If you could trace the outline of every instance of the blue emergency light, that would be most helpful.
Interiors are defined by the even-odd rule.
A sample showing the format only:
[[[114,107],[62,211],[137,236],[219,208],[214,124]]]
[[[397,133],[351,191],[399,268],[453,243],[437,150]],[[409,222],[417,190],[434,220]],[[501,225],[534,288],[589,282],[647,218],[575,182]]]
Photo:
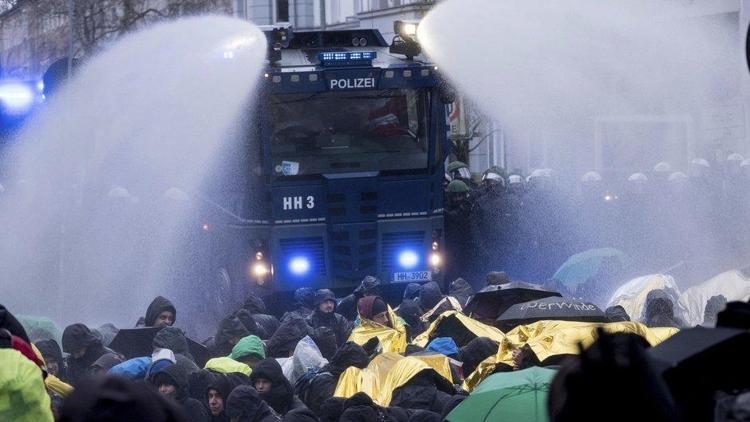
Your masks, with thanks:
[[[324,66],[342,66],[363,65],[370,66],[373,60],[377,57],[377,53],[374,51],[345,51],[341,52],[322,52],[317,55],[319,62]]]

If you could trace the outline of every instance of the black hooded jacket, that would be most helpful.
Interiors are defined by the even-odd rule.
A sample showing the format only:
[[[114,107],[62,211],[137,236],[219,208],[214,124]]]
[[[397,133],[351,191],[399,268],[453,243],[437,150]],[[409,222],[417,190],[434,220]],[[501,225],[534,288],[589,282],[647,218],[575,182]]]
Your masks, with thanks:
[[[237,418],[237,422],[279,422],[281,419],[265,401],[260,396],[254,388],[246,385],[242,385],[233,390],[225,402],[225,413],[232,418]]]
[[[649,292],[646,299],[645,312],[645,322],[648,327],[669,327],[680,328],[681,324],[674,315],[674,305],[666,292],[657,289]]]
[[[468,342],[466,345],[460,348],[458,359],[463,362],[462,370],[464,377],[468,377],[477,367],[484,360],[498,352],[498,343],[486,337],[477,337]]]
[[[327,359],[331,359],[338,348],[345,343],[352,331],[352,326],[350,322],[341,315],[334,312],[328,313],[321,312],[317,306],[312,314],[306,319],[306,323],[316,331],[313,334],[313,339],[320,348],[322,355]],[[316,306],[327,300],[335,301],[335,295],[329,290],[325,289],[318,292],[319,293],[316,297]]]
[[[174,399],[182,408],[191,421],[202,422],[209,422],[209,413],[206,408],[201,402],[189,396],[188,387],[188,374],[178,365],[172,364],[158,372],[153,374],[149,377],[149,381],[157,390],[161,383],[167,383],[175,386],[176,388]]]
[[[21,338],[27,343],[32,344],[24,328],[11,312],[6,309],[3,305],[0,305],[0,328],[8,330],[11,334]]]
[[[190,353],[188,343],[184,333],[181,329],[174,327],[165,327],[156,333],[152,343],[153,348],[163,348],[172,350],[173,353],[182,355],[193,361],[195,360]]]
[[[316,374],[309,378],[302,378],[298,380],[295,386],[295,393],[302,399],[303,403],[315,413],[321,415],[321,406],[326,400],[332,397],[340,376],[348,367],[353,366],[362,369],[366,367],[369,363],[369,357],[366,351],[358,344],[351,342],[347,342],[340,347],[331,359],[328,365],[324,367]]]
[[[261,398],[273,408],[275,412],[280,415],[284,415],[291,410],[305,407],[303,403],[295,396],[293,387],[284,375],[281,367],[276,359],[271,358],[261,361],[253,370],[250,376],[251,384],[255,385],[256,381],[260,378],[270,381],[272,385],[270,391],[265,393],[260,393]]]
[[[294,291],[294,308],[292,311],[285,313],[281,320],[281,322],[292,316],[299,317],[304,319],[309,317],[312,313],[315,307],[314,299],[315,297],[315,290],[308,287],[303,287]]]
[[[222,319],[212,342],[207,344],[212,356],[226,356],[230,354],[234,345],[229,340],[234,337],[235,338],[240,339],[250,334],[243,323],[239,319],[232,315],[229,315]]]
[[[443,296],[439,286],[436,282],[428,282],[421,286],[419,294],[419,303],[421,308],[426,312],[430,310],[438,304],[443,298]]]
[[[111,350],[104,347],[99,339],[92,333],[88,327],[81,323],[77,323],[66,327],[62,335],[63,351],[67,353],[72,353],[85,347],[86,351],[83,356],[76,359],[71,354],[68,358],[67,365],[67,373],[70,383],[75,384],[86,375],[88,368],[101,357],[106,354],[116,354]]]
[[[231,392],[237,387],[241,385],[250,385],[250,379],[246,375],[239,373],[232,373],[226,374],[215,372],[208,370],[201,370],[192,376],[190,382],[191,396],[200,400],[207,409],[208,407],[208,391],[213,389],[217,391],[220,397],[224,400],[225,404]],[[214,416],[208,411],[211,422],[229,422],[229,417],[225,411],[218,415]]]
[[[175,322],[177,316],[176,309],[171,301],[161,296],[157,296],[151,303],[148,307],[146,313],[144,321],[145,326],[150,327],[154,326],[155,322],[157,318],[161,313],[165,311],[169,311],[173,313]]]
[[[264,330],[265,337],[259,337],[263,340],[269,339],[276,331],[279,328],[280,324],[279,320],[274,316],[267,313],[266,305],[260,297],[250,294],[246,299],[243,305],[243,309],[247,310],[252,316],[255,322]]]
[[[367,294],[378,295],[380,284],[380,280],[372,276],[366,276],[361,282],[359,286],[355,289],[353,293],[340,300],[337,307],[337,312],[343,316],[349,321],[353,321],[357,318],[358,314],[357,304],[359,300]]]
[[[36,346],[42,355],[46,363],[49,363],[50,359],[54,359],[58,365],[58,372],[57,377],[63,380],[67,379],[66,375],[65,362],[63,358],[62,351],[60,347],[56,341],[52,339],[47,340],[41,340],[35,343]]]
[[[443,407],[452,399],[453,388],[449,381],[440,376],[433,370],[428,369],[422,371],[402,386],[394,390],[390,405],[392,406],[415,410],[428,410],[442,415]]]
[[[286,320],[266,343],[267,351],[267,356],[272,357],[290,357],[299,341],[306,336],[312,334],[312,329],[307,324],[305,320],[297,317],[291,317]]]
[[[404,299],[398,308],[397,315],[403,319],[406,323],[406,328],[408,339],[411,340],[425,330],[425,326],[420,317],[425,313],[420,307],[416,300]]]
[[[470,297],[474,295],[474,290],[468,282],[462,278],[458,278],[452,282],[449,287],[449,295],[455,297],[463,308],[467,303]]]

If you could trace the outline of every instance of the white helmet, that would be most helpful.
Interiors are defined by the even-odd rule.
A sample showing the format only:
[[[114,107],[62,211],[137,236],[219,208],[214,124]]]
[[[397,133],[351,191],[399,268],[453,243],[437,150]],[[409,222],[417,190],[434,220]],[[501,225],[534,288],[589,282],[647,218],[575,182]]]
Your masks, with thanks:
[[[513,184],[523,184],[523,180],[521,176],[516,174],[513,174],[508,177],[508,183],[512,185]]]
[[[527,181],[529,181],[532,179],[537,178],[541,178],[550,177],[550,172],[546,169],[536,169],[528,176]]]
[[[602,179],[601,175],[598,172],[594,171],[589,171],[582,176],[581,181],[584,183],[600,182]]]
[[[737,153],[732,153],[734,154],[730,154],[727,158],[727,161],[737,162],[741,162],[744,161],[744,157],[741,154]]]
[[[702,158],[696,158],[691,161],[692,164],[707,168],[710,168],[710,165],[707,160],[706,160]]]
[[[164,192],[164,197],[176,201],[188,201],[189,197],[187,193],[180,189],[175,187],[171,187]]]
[[[683,173],[678,171],[679,172],[674,172],[669,176],[668,180],[671,182],[682,182],[688,179],[687,175]]]
[[[110,198],[116,198],[120,199],[124,198],[128,198],[131,196],[128,190],[125,188],[121,186],[113,186],[109,191],[107,195]]]
[[[648,180],[647,176],[645,174],[641,173],[634,173],[628,177],[628,181],[631,182],[647,182]]]
[[[672,169],[669,163],[665,162],[660,162],[654,166],[654,172],[664,173],[668,173],[672,171]]]

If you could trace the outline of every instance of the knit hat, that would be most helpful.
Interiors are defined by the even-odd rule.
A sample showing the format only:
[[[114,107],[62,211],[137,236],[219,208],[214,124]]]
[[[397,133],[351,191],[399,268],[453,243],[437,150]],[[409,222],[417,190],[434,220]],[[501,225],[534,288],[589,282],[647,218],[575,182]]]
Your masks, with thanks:
[[[239,360],[244,357],[251,355],[254,355],[261,359],[265,359],[266,355],[264,346],[260,338],[254,335],[250,335],[243,338],[234,346],[229,357],[235,360]]]
[[[388,310],[387,305],[382,299],[378,297],[373,303],[372,310],[372,315],[374,316],[387,311]]]
[[[319,306],[322,303],[326,301],[331,300],[335,302],[335,295],[331,290],[327,289],[319,289],[315,294],[315,298],[314,302],[315,306]]]

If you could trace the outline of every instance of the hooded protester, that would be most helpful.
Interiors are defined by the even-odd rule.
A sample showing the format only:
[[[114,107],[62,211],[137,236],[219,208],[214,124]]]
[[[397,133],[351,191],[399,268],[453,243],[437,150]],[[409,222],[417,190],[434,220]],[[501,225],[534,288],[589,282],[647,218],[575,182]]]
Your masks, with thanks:
[[[274,316],[267,313],[267,309],[263,300],[259,297],[250,293],[244,303],[242,308],[248,311],[252,315],[253,319],[262,329],[266,337],[259,336],[261,339],[266,340],[270,338],[276,331],[279,328],[280,324],[279,320]]]
[[[208,409],[211,422],[229,422],[230,418],[225,411],[226,402],[233,388],[228,378],[225,374],[215,373],[210,371],[206,371],[207,377],[207,384],[204,390],[204,404]],[[192,389],[193,380],[191,380],[191,387]]]
[[[725,296],[721,295],[713,296],[707,301],[704,312],[704,317],[703,326],[712,327],[716,326],[718,314],[727,307],[727,300]]]
[[[420,289],[420,284],[416,283],[408,283],[403,293],[402,300],[414,300],[419,297]]]
[[[311,335],[320,348],[321,353],[326,359],[330,359],[339,347],[345,343],[351,332],[352,328],[351,324],[341,315],[335,312],[336,308],[336,301],[334,293],[328,289],[321,289],[316,292],[314,302],[315,308],[311,315],[306,319],[306,323],[316,331]]]
[[[404,384],[393,391],[390,406],[399,407],[415,410],[428,410],[436,413],[441,414],[446,403],[450,401],[455,390],[450,382],[443,377],[439,375],[432,369],[424,369]]]
[[[302,401],[308,407],[316,414],[321,415],[321,406],[325,401],[333,396],[337,384],[340,376],[346,369],[352,366],[362,369],[366,368],[369,363],[369,358],[367,352],[358,344],[351,342],[347,342],[340,347],[327,365],[322,368],[316,373],[309,376],[300,378],[295,385],[295,392]]]
[[[176,327],[165,327],[157,332],[152,342],[152,347],[155,349],[160,348],[172,350],[175,355],[182,355],[193,361],[194,359],[190,352],[187,339],[183,331]]]
[[[306,336],[311,334],[312,329],[307,324],[304,319],[298,318],[291,316],[286,320],[266,343],[268,356],[281,358],[284,357],[291,357],[296,346],[299,341]]]
[[[284,375],[281,367],[276,359],[265,359],[259,363],[250,375],[250,380],[262,399],[272,407],[275,412],[282,416],[291,410],[306,407],[295,395],[293,387]]]
[[[125,378],[114,376],[108,376],[91,380],[91,382],[81,383],[65,401],[60,411],[60,422],[69,422],[105,421],[112,422],[184,422],[191,421],[176,404],[153,391]]]
[[[316,305],[315,302],[315,290],[308,287],[303,287],[294,291],[294,308],[292,311],[285,313],[281,320],[282,322],[289,317],[293,315],[304,319],[308,318],[313,312]]]
[[[344,411],[344,406],[346,399],[339,397],[330,397],[323,402],[320,406],[320,410],[319,415],[321,422],[338,422],[340,419]]]
[[[0,329],[4,329],[8,330],[11,334],[16,336],[22,339],[27,343],[32,344],[25,330],[22,325],[15,317],[15,316],[2,305],[0,303]]]
[[[389,320],[388,311],[388,306],[384,300],[376,296],[365,296],[358,301],[358,310],[360,317],[388,327],[393,328],[393,322]]]
[[[144,319],[144,325],[147,327],[161,327],[172,326],[176,319],[176,309],[172,302],[161,296],[157,296],[148,307]]]
[[[348,321],[354,321],[357,317],[357,306],[360,299],[369,296],[378,296],[381,283],[379,279],[373,276],[366,276],[361,282],[359,286],[355,289],[353,293],[343,298],[338,305],[338,313],[345,317]]]
[[[240,309],[234,313],[234,316],[241,321],[241,322],[245,327],[250,335],[254,335],[262,339],[267,339],[271,336],[266,333],[264,328],[255,321],[255,319],[251,313],[245,309]]]
[[[234,389],[229,395],[225,405],[225,412],[233,421],[240,422],[278,422],[282,420],[277,413],[263,400],[258,392],[251,386],[242,385]]]
[[[398,308],[397,315],[405,321],[408,340],[410,341],[420,334],[426,329],[425,325],[421,319],[421,317],[424,313],[415,300],[405,299]]]
[[[61,348],[55,340],[50,339],[48,340],[42,340],[35,343],[36,346],[42,355],[45,361],[48,373],[56,376],[62,380],[67,380],[66,373],[65,361],[64,361]]]
[[[645,324],[649,327],[669,327],[680,328],[681,324],[674,315],[674,305],[668,294],[664,290],[657,289],[650,291],[647,295],[645,309]]]
[[[188,390],[188,374],[179,365],[173,364],[166,367],[160,371],[150,376],[148,380],[151,385],[157,389],[161,394],[174,400],[182,409],[191,421],[202,422],[209,422],[209,416],[205,407],[196,399],[189,397]]]
[[[234,346],[229,357],[239,362],[245,363],[251,368],[255,368],[260,362],[266,358],[265,348],[260,338],[254,335],[250,335],[243,338]]]
[[[65,328],[62,337],[63,351],[70,354],[67,362],[68,380],[71,384],[75,384],[85,375],[88,368],[101,357],[106,354],[116,354],[113,351],[104,347],[99,339],[95,337],[88,327],[80,322],[69,326]]]
[[[226,356],[231,353],[232,348],[243,338],[250,334],[243,323],[237,318],[231,315],[229,315],[222,319],[212,342],[210,340],[207,345],[213,356]]]
[[[488,337],[477,337],[468,342],[467,344],[460,348],[457,359],[463,363],[462,370],[464,377],[468,377],[477,367],[480,363],[489,357],[498,353],[499,344]]]
[[[623,322],[630,321],[630,318],[625,309],[620,305],[608,307],[605,311],[605,316],[609,322]]]
[[[340,422],[362,422],[377,421],[400,422],[409,422],[410,418],[416,412],[411,412],[406,409],[395,407],[383,407],[376,404],[373,401],[366,393],[359,392],[345,400],[343,407],[344,409],[339,419]]]
[[[456,298],[443,295],[439,285],[435,282],[428,282],[420,287],[419,300],[420,307],[424,312],[421,318],[423,322],[428,323],[433,321],[443,313],[447,311],[454,310],[462,311],[462,307]]]
[[[304,408],[305,409],[296,409],[289,412],[284,416],[283,421],[286,422],[319,422],[318,418],[313,412],[308,409]]]
[[[458,278],[450,283],[449,290],[449,296],[455,297],[463,308],[467,303],[469,299],[473,296],[475,292],[471,286],[467,281],[462,278]]]

